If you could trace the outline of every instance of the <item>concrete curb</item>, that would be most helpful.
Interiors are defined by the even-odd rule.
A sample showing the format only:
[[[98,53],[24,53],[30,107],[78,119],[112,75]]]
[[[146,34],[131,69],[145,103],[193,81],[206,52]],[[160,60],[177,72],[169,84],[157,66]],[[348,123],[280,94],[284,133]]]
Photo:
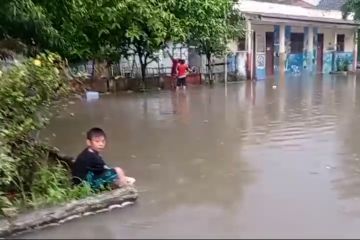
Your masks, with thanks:
[[[44,228],[50,226],[58,225],[71,220],[77,218],[111,210],[115,208],[120,208],[133,203],[138,199],[138,192],[135,187],[129,186],[83,199],[64,204],[59,206],[31,211],[31,212],[22,214],[13,218],[6,218],[0,219],[0,238]]]

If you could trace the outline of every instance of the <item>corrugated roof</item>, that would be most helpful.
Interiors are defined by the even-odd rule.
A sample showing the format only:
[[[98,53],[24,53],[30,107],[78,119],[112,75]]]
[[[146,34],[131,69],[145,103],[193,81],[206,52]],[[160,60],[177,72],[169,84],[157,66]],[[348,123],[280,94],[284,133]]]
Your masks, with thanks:
[[[318,5],[317,8],[325,10],[341,10],[342,6],[346,3],[346,0],[321,0]]]

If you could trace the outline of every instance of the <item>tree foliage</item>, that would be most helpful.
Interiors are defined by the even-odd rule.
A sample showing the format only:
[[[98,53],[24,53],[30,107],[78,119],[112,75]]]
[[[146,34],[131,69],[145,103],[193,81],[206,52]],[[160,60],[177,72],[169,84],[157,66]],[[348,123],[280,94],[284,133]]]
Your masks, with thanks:
[[[184,39],[185,35],[175,15],[169,10],[175,7],[178,1],[173,0],[150,0],[138,1],[128,0],[127,13],[124,22],[129,23],[124,37],[125,43],[125,48],[124,55],[128,55],[135,54],[139,59],[141,67],[142,78],[145,79],[145,69],[148,64],[156,59],[156,53],[169,41],[174,41]]]
[[[243,33],[243,20],[240,12],[235,9],[233,0],[141,0],[23,0],[10,0],[0,2],[0,47],[2,39],[17,39],[27,44],[27,55],[34,55],[43,49],[58,53],[72,62],[77,61],[91,60],[95,63],[112,60],[118,60],[122,57],[136,56],[140,63],[142,77],[144,81],[148,64],[157,60],[157,54],[168,42],[185,43],[198,49],[200,54],[204,54],[207,59],[208,71],[212,77],[212,66],[211,62],[212,56],[220,56],[226,52],[229,40],[239,38]],[[4,58],[12,54],[2,48],[0,52],[0,57]]]
[[[53,49],[57,47],[61,44],[62,39],[54,24],[51,20],[51,16],[55,13],[62,16],[61,7],[59,6],[58,10],[51,13],[51,9],[46,9],[46,5],[40,5],[41,2],[36,0],[8,0],[6,1],[0,1],[0,39],[13,38],[18,39],[29,46],[36,47],[43,49]]]
[[[138,56],[143,69],[150,62],[157,58],[155,53],[163,47],[167,41],[185,42],[198,48],[200,52],[206,55],[220,55],[224,53],[228,40],[241,34],[243,28],[241,14],[235,10],[232,0],[185,0],[181,1],[171,0],[78,0],[74,1],[62,0],[9,0],[0,2],[0,38],[10,37],[21,40],[29,46],[35,45],[39,49],[54,51],[71,60],[82,59],[117,59],[121,56],[126,56],[133,53]]]
[[[346,19],[350,14],[354,14],[353,16],[355,20],[359,21],[360,19],[360,0],[347,0],[345,4],[342,6],[343,18]],[[357,46],[358,48],[358,52],[360,52],[360,39],[358,36],[357,42],[358,42]],[[360,37],[360,32],[358,29],[358,33]],[[354,56],[358,58],[360,57],[358,56]]]
[[[236,39],[244,34],[243,19],[241,13],[235,8],[232,0],[185,0],[177,2],[176,15],[181,21],[187,33],[187,43],[197,48],[201,54],[205,54],[207,58],[210,72],[211,74],[211,66],[210,62],[213,55],[219,56],[225,54],[229,40]]]
[[[359,20],[360,18],[360,0],[347,0],[345,4],[342,6],[343,16],[344,18],[348,17],[349,14],[353,13],[356,20]]]

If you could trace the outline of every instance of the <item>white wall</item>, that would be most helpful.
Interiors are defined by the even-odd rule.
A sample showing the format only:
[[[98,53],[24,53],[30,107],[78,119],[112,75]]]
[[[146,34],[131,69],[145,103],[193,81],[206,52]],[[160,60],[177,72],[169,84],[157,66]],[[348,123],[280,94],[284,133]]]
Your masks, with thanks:
[[[174,45],[170,43],[168,48],[164,50],[160,50],[157,54],[159,61],[154,61],[150,63],[147,67],[149,74],[157,73],[159,67],[164,69],[166,73],[171,73],[172,61],[166,50],[167,50],[172,54],[174,58],[180,58],[184,59],[188,62],[188,49],[187,47],[182,45],[183,44],[178,44]],[[137,56],[130,56],[128,60],[126,59],[121,59],[120,64],[120,66],[124,72],[131,72],[133,65],[134,60],[135,58],[134,71],[139,74],[140,72],[140,64],[139,60]]]
[[[319,28],[318,33],[323,33],[324,35],[324,51],[327,51],[330,47],[334,48],[336,39],[336,34],[345,34],[345,47],[344,51],[347,52],[352,52],[354,49],[354,35],[355,31],[354,30],[346,29],[325,28],[324,28]]]
[[[291,32],[294,33],[304,33],[304,27],[300,26],[302,27],[298,26],[291,26]]]
[[[328,51],[330,49],[334,49],[335,45],[335,32],[333,28],[319,28],[318,31],[318,33],[323,33],[324,35],[324,51]]]
[[[345,47],[344,51],[347,52],[352,52],[354,49],[354,32],[353,30],[337,29],[336,32],[336,34],[345,34]]]
[[[267,25],[263,24],[265,25],[259,24],[252,24],[252,28],[254,31],[265,32],[273,32],[274,30],[274,26],[272,25]]]
[[[266,32],[274,32],[274,26],[272,25],[258,25],[254,24],[253,26],[252,24],[252,28],[255,32],[256,36],[256,52],[266,52]]]

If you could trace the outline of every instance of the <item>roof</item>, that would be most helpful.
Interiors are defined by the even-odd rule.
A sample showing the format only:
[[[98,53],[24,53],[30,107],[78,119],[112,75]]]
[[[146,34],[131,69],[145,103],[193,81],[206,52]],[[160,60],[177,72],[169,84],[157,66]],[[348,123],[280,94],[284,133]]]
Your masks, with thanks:
[[[306,8],[299,6],[290,5],[266,2],[257,0],[244,0],[239,2],[236,6],[243,14],[249,13],[270,14],[282,14],[295,16],[314,17],[334,19],[343,19],[343,15],[341,11],[334,10],[328,11],[323,10],[314,8]]]
[[[251,15],[252,15],[254,20],[259,19],[257,20],[264,21],[272,21],[279,22],[280,19],[286,21],[284,22],[297,21],[305,22],[318,23],[330,23],[340,25],[344,25],[353,26],[355,27],[360,25],[360,23],[355,22],[351,20],[339,19],[330,18],[318,17],[298,16],[283,14],[279,14],[259,13],[247,13]]]
[[[346,0],[321,0],[317,6],[315,6],[319,9],[328,10],[341,10],[342,6],[346,3]]]

